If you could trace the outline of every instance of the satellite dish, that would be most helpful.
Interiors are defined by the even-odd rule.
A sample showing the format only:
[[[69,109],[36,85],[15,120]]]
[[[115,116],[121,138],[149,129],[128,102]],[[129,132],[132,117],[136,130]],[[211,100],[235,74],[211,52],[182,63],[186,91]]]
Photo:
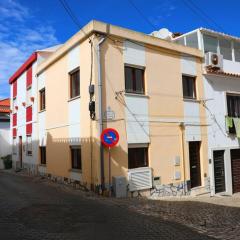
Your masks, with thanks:
[[[167,28],[163,28],[158,31],[155,31],[151,33],[152,36],[162,39],[170,39],[172,34]]]

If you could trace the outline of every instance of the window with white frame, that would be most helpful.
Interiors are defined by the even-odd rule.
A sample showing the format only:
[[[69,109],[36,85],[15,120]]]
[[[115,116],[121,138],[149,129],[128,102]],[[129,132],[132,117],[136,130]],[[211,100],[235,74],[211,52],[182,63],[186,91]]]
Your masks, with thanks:
[[[27,135],[26,138],[26,155],[31,156],[32,154],[32,136],[31,135]]]
[[[219,44],[220,52],[223,56],[224,59],[228,60],[232,60],[232,50],[231,41],[230,41],[226,39],[219,39]]]
[[[176,43],[180,45],[183,45],[184,47],[185,43],[184,38],[186,37],[180,37],[182,38],[177,38],[179,39],[175,40],[175,44]]]
[[[235,60],[236,62],[240,62],[240,42],[236,42],[235,40],[234,45],[234,50]]]
[[[187,46],[195,48],[199,49],[198,48],[198,36],[197,32],[190,34],[186,36],[186,46]]]
[[[81,170],[82,168],[81,152],[81,147],[79,146],[70,146],[71,157],[72,169],[74,169]]]
[[[204,51],[205,53],[210,52],[217,53],[218,43],[218,39],[215,37],[210,36],[206,35],[203,35],[204,47]]]

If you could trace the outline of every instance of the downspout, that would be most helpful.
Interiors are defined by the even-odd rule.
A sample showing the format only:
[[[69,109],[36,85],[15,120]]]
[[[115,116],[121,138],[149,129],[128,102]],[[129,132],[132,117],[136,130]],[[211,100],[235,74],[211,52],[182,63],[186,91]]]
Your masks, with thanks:
[[[183,163],[182,161],[183,167],[183,173],[184,189],[184,195],[186,195],[186,180],[185,165],[185,152],[184,143],[185,145],[184,137],[184,133],[185,127],[183,122],[178,126],[180,126],[181,134],[182,149],[182,153]]]
[[[106,39],[105,37],[101,37],[101,38],[97,45],[97,52],[98,70],[98,99],[99,105],[98,103],[99,109],[99,136],[102,132],[103,128],[103,118],[102,99],[102,81],[101,56],[101,46],[104,42]],[[101,190],[104,191],[105,189],[105,185],[104,166],[104,149],[103,145],[100,140],[100,164],[101,182]]]

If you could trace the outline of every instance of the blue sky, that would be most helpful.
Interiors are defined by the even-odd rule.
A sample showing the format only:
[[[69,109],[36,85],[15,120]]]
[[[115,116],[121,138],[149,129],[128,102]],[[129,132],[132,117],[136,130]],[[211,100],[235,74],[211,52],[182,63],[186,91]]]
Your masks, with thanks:
[[[239,0],[179,0],[94,0],[90,1],[82,0],[66,0],[78,19],[82,26],[94,19],[103,21],[142,32],[149,33],[155,30],[165,27],[174,32],[186,32],[202,26],[240,37],[240,30],[239,25],[240,19],[239,14],[240,4]],[[8,79],[33,51],[64,42],[75,33],[78,31],[78,27],[75,25],[67,14],[58,0],[0,0],[0,98],[9,97],[9,92]],[[138,11],[132,6],[131,1],[137,7]]]

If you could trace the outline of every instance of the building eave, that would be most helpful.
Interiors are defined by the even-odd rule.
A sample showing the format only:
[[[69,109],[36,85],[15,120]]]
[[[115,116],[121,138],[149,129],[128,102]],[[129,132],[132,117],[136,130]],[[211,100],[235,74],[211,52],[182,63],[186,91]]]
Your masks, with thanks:
[[[179,54],[180,55],[188,55],[199,58],[203,59],[203,53],[197,49],[179,45],[169,41],[160,39],[150,35],[120,27],[105,23],[93,20],[86,25],[78,32],[73,36],[55,52],[47,59],[40,64],[37,69],[37,74],[40,74],[51,65],[59,59],[64,55],[71,49],[78,44],[83,41],[94,33],[97,33],[105,35],[133,41],[143,44],[150,45],[171,51]]]
[[[24,72],[25,71],[37,60],[37,54],[35,51],[21,66],[9,79],[9,84],[11,84],[19,78]]]

